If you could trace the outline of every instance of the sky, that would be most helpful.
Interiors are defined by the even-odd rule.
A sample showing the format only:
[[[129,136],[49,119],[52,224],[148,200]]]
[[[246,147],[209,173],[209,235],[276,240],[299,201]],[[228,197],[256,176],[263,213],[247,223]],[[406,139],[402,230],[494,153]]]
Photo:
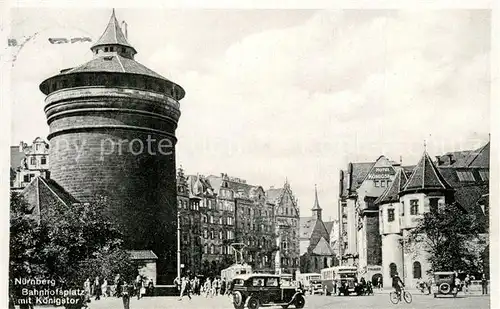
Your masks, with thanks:
[[[116,17],[127,22],[129,42],[137,49],[136,60],[183,87],[187,94],[181,101],[181,116],[177,132],[177,165],[181,164],[187,174],[217,175],[224,173],[267,188],[282,186],[286,178],[299,201],[301,216],[310,216],[314,200],[314,187],[317,183],[320,206],[326,219],[335,218],[338,199],[339,170],[346,169],[348,162],[374,162],[381,154],[407,165],[416,164],[425,148],[432,157],[450,151],[480,148],[487,140],[490,129],[490,12],[485,10],[431,10],[409,11],[387,10],[262,10],[116,9]],[[48,37],[67,37],[90,36],[94,41],[103,33],[112,9],[72,9],[24,8],[13,10],[11,38],[19,39],[38,33],[20,49],[11,48],[16,55],[11,79],[12,145],[31,140],[38,136],[46,137],[48,130],[43,109],[44,96],[38,89],[39,83],[62,69],[76,66],[91,59],[90,43],[52,45],[48,43]]]

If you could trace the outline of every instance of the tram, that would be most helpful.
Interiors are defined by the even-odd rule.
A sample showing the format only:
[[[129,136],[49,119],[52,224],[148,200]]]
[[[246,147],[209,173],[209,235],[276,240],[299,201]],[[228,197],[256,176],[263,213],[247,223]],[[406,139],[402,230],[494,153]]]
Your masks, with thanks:
[[[335,293],[338,295],[348,295],[355,292],[355,280],[357,276],[357,267],[349,266],[337,266],[333,267],[327,268],[321,270],[321,274],[322,288],[326,291],[326,295],[330,295]],[[336,288],[334,291],[334,281],[336,284]]]

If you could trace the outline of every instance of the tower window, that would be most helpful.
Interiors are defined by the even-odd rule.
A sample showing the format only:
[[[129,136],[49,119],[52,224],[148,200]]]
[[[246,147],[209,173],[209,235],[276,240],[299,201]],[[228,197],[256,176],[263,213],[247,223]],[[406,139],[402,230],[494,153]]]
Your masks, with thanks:
[[[417,261],[413,263],[413,278],[417,279],[421,279],[422,277],[422,271],[420,262]]]
[[[395,220],[395,216],[394,209],[388,209],[388,222],[391,222]]]
[[[419,207],[418,203],[418,200],[410,200],[410,214],[413,215],[417,215],[419,212],[418,205]]]
[[[46,164],[46,158],[47,157],[43,156],[41,158],[41,164]]]

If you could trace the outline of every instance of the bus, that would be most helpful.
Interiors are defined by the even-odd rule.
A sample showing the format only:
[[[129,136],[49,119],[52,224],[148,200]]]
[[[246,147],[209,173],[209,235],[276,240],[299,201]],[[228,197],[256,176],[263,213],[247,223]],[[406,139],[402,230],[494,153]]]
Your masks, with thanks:
[[[252,268],[250,265],[246,264],[235,264],[221,271],[221,279],[225,279],[227,281],[225,282],[230,282],[235,276],[248,274],[252,274]]]
[[[311,288],[311,281],[321,280],[321,274],[319,273],[301,273],[296,275],[296,280],[302,284],[304,288],[305,291],[313,292]]]
[[[357,277],[357,267],[349,266],[337,266],[333,267],[327,268],[321,270],[321,275],[322,287],[325,291],[327,296],[332,294],[336,292],[337,295],[348,295],[355,292],[355,281]],[[334,291],[334,287],[333,283],[335,280],[337,289]]]

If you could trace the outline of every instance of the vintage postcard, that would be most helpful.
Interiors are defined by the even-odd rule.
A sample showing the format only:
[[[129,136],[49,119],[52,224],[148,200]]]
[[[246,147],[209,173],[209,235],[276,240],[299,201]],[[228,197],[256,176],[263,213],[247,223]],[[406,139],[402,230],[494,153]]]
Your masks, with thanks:
[[[491,101],[492,11],[488,9],[308,8],[192,8],[104,6],[98,7],[18,7],[10,7],[9,31],[5,35],[4,68],[8,69],[9,92],[2,97],[8,102],[10,155],[8,291],[8,308],[253,308],[387,308],[399,304],[408,308],[490,308],[490,295],[494,293],[490,268],[490,185]]]

